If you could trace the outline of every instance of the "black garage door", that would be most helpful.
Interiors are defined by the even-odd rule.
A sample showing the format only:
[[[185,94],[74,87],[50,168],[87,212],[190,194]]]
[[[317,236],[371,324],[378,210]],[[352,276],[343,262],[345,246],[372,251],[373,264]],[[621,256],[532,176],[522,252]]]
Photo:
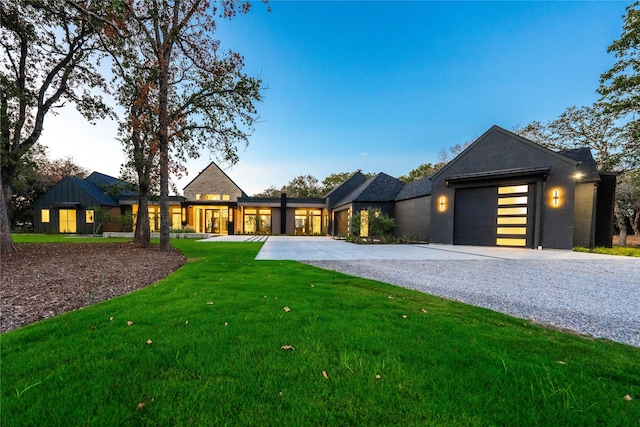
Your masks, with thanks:
[[[497,211],[496,207],[497,191],[497,187],[481,187],[479,188],[456,189],[455,196],[454,225],[454,244],[465,245],[494,246],[496,243],[496,233]]]
[[[533,237],[533,226],[534,200],[533,193],[535,186],[527,183],[517,185],[510,185],[456,189],[455,198],[454,225],[454,244],[465,245],[532,247]]]

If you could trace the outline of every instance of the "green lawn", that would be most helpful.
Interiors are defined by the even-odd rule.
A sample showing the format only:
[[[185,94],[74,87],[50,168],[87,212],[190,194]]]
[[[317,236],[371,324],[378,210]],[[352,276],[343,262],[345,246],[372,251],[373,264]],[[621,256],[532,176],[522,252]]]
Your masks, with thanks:
[[[142,290],[1,335],[1,426],[68,425],[164,425],[168,426],[271,425],[395,425],[624,426],[637,425],[640,418],[640,348],[565,334],[497,313],[388,285],[286,261],[253,261],[260,243],[202,243],[176,239],[173,244],[185,253],[190,262],[162,282]]]
[[[575,251],[582,252],[589,252],[602,254],[623,256],[640,257],[640,248],[627,246],[615,246],[611,248],[598,247],[591,249],[580,247],[573,248]]]

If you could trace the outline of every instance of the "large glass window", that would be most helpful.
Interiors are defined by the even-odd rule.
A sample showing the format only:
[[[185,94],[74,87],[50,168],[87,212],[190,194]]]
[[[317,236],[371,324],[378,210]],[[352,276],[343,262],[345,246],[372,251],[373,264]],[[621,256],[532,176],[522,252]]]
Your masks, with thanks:
[[[180,229],[182,226],[182,217],[181,208],[178,206],[172,206],[170,208],[171,228],[174,229]]]
[[[314,209],[296,209],[294,212],[294,234],[301,235],[318,235],[322,233],[322,211]]]
[[[49,223],[50,221],[50,210],[48,209],[42,209],[41,212],[41,222],[44,223]]]
[[[77,233],[76,216],[76,209],[59,209],[59,233]]]
[[[87,224],[91,224],[94,223],[95,219],[95,214],[94,210],[86,210],[85,213],[85,221]]]
[[[244,210],[244,232],[248,234],[254,234],[258,233],[263,234],[271,234],[271,209],[255,209],[251,208]]]

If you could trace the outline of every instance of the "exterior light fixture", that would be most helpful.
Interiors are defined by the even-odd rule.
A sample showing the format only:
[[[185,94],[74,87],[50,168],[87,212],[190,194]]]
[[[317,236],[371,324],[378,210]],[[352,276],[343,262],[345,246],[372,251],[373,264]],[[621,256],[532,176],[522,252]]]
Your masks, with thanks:
[[[439,199],[439,204],[438,208],[440,212],[444,212],[446,209],[446,198],[443,196],[442,195]]]
[[[562,203],[562,197],[561,190],[557,188],[551,190],[551,206],[555,208],[560,207]]]
[[[576,172],[573,176],[575,180],[579,180],[583,177],[583,173],[579,172]]]

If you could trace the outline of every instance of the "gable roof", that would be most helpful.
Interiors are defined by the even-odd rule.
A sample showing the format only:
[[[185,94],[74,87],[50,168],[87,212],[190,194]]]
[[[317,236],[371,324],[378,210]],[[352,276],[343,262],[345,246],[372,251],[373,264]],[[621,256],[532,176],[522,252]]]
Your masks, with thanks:
[[[479,144],[492,133],[497,132],[517,141],[529,147],[542,152],[543,154],[554,157],[560,160],[568,163],[577,166],[578,162],[570,158],[527,139],[507,130],[496,125],[494,125],[481,136],[478,138],[457,156],[438,171],[431,176],[432,181],[438,178],[442,175],[457,161],[468,154],[473,148]]]
[[[212,167],[225,177],[231,183],[242,192],[240,197],[247,197],[247,194],[227,175],[216,163],[212,161],[195,177],[187,184],[183,187],[183,191],[195,182]]]
[[[579,162],[576,172],[583,176],[579,179],[582,181],[600,181],[600,176],[594,159],[590,149],[586,147],[566,150],[559,153],[563,155]]]
[[[430,195],[432,191],[432,183],[429,176],[428,176],[407,183],[397,195],[395,199],[397,201],[410,199]]]
[[[98,172],[94,172],[84,179],[85,182],[91,183],[106,193],[114,198],[120,199],[123,198],[134,198],[138,195],[137,191],[134,191],[135,186],[130,182],[117,178]]]
[[[404,188],[405,183],[384,173],[379,173],[366,181],[345,197],[335,205],[340,205],[353,202],[385,202],[394,201],[399,192]]]

